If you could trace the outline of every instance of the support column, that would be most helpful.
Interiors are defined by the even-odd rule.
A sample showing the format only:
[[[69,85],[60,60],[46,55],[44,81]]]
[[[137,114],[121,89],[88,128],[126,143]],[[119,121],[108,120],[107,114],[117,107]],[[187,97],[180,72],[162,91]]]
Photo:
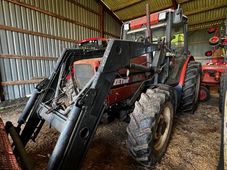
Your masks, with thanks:
[[[103,5],[100,4],[99,6],[100,8],[100,37],[102,37],[103,39],[104,35],[104,12]]]

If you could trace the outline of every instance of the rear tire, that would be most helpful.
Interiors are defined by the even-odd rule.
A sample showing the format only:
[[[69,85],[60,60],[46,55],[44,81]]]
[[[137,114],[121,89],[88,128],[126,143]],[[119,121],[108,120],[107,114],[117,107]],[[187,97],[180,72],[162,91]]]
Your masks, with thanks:
[[[220,79],[219,94],[219,111],[222,113],[224,109],[224,102],[225,92],[227,88],[227,80],[226,80],[227,78],[226,73],[223,73]]]
[[[200,85],[201,79],[201,63],[193,61],[190,61],[187,67],[187,69],[185,77],[185,81],[182,89],[183,91],[182,97],[181,110],[186,113],[194,113],[194,112],[196,109],[198,104],[199,94]]]
[[[174,103],[173,105],[174,98],[172,98],[170,91],[165,90],[158,88],[154,89],[147,89],[146,93],[142,93],[139,101],[135,103],[134,111],[130,115],[131,119],[129,124],[127,128],[128,138],[127,142],[129,150],[135,160],[144,166],[149,167],[155,163],[160,161],[166,150],[169,142],[173,124],[174,108]]]

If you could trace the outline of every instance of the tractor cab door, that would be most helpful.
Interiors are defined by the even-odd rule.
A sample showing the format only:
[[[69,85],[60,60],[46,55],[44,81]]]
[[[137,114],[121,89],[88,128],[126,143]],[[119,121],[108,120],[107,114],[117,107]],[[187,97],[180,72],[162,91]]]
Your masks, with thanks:
[[[186,60],[188,55],[187,40],[187,25],[183,23],[178,23],[180,24],[173,24],[171,34],[171,44],[172,54],[170,57],[170,65],[169,76],[167,80],[167,84],[171,85],[178,84],[180,76],[181,71],[184,64]]]

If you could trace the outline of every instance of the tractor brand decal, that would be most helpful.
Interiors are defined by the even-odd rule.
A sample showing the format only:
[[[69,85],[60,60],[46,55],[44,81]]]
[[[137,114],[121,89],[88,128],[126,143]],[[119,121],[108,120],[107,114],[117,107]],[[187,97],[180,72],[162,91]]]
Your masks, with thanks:
[[[116,85],[126,84],[129,83],[129,77],[125,78],[119,78],[115,79],[114,84],[113,83],[114,87]]]
[[[123,78],[119,78],[115,79],[113,86],[114,84],[114,86],[119,85],[130,83],[136,82],[144,80],[144,75],[138,74],[140,75],[135,75],[128,77]]]

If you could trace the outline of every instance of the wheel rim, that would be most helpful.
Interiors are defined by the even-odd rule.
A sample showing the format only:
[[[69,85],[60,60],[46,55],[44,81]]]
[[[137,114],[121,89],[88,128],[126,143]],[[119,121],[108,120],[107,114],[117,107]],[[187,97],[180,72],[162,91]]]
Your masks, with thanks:
[[[198,100],[200,88],[200,75],[199,73],[197,80],[196,87],[196,91],[195,96],[196,94],[195,99],[195,104]]]
[[[224,155],[224,159],[223,157],[224,161],[224,170],[227,166],[227,126],[226,128],[227,120],[227,99],[226,101],[227,97],[227,90],[225,93],[224,111],[223,110],[224,114],[223,112],[224,117],[224,121],[223,126],[224,130],[223,128],[223,145],[224,151],[223,149]]]
[[[207,99],[208,95],[206,91],[203,87],[201,87],[199,93],[199,97],[200,101],[205,101]]]
[[[165,143],[167,139],[170,129],[171,119],[171,109],[167,106],[166,106],[161,114],[160,113],[160,118],[158,122],[158,126],[155,134],[154,149],[157,151],[160,151]],[[159,126],[165,126],[164,129],[161,127]],[[160,134],[160,133],[160,128],[162,132],[162,134]]]

